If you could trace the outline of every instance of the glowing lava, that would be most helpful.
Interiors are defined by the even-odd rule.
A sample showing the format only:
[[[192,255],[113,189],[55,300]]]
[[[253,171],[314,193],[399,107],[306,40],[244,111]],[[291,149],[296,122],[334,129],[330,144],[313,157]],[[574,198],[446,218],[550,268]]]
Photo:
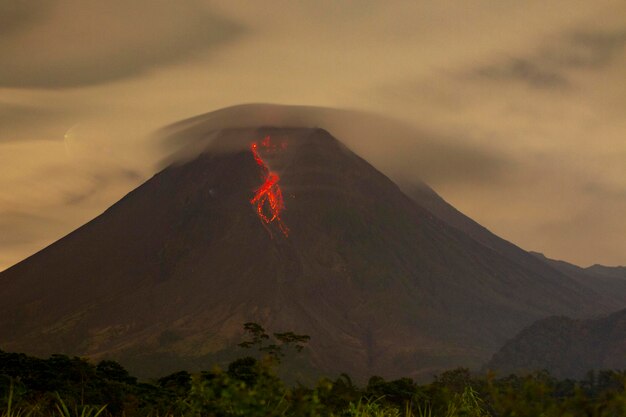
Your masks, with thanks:
[[[255,208],[259,217],[264,223],[269,224],[275,221],[284,236],[288,236],[289,230],[284,224],[279,216],[284,207],[284,202],[281,189],[278,183],[281,177],[276,173],[271,171],[259,154],[259,146],[267,150],[274,150],[277,148],[271,144],[270,137],[266,136],[259,144],[255,142],[251,144],[251,150],[257,164],[261,169],[262,178],[264,182],[259,188],[255,190],[255,195],[250,201]]]

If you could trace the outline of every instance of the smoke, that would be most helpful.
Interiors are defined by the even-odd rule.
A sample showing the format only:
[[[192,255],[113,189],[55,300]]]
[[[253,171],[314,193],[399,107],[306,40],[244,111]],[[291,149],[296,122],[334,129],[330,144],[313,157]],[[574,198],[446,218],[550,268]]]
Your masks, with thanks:
[[[255,139],[255,129],[262,127],[287,127],[323,128],[368,162],[399,183],[414,182],[418,179],[440,183],[448,181],[474,181],[500,177],[506,166],[511,167],[512,161],[492,150],[476,148],[464,141],[433,132],[420,130],[394,119],[365,111],[308,106],[295,106],[271,104],[245,104],[226,108],[200,115],[174,123],[159,130],[156,135],[163,145],[166,158],[159,163],[160,168],[173,164],[183,163],[208,150],[212,152],[229,152],[248,149],[251,141]]]

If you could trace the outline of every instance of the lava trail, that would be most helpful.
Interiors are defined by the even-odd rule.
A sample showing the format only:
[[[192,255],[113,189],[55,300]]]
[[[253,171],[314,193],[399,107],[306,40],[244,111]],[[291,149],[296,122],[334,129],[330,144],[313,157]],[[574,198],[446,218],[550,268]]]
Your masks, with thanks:
[[[276,172],[272,172],[261,157],[260,152],[261,148],[267,151],[273,151],[278,148],[272,145],[270,136],[266,136],[262,141],[252,143],[251,148],[255,161],[260,168],[263,181],[262,185],[255,190],[255,195],[250,201],[255,208],[259,217],[264,223],[268,224],[275,222],[284,235],[288,236],[289,230],[281,220],[280,215],[285,206],[282,191],[279,185],[280,177]]]

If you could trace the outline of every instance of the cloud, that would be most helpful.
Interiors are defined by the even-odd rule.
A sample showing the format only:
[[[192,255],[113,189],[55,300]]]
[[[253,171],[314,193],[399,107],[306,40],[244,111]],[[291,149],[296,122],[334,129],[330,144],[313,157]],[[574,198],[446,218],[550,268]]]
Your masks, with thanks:
[[[54,119],[63,113],[58,110],[45,108],[38,106],[0,102],[0,124],[3,130],[0,134],[0,142],[18,139],[20,136],[16,134],[18,129],[21,129],[31,124],[43,124],[47,121]]]
[[[0,45],[0,54],[3,58],[0,68],[0,87],[64,88],[98,84],[134,76],[161,65],[181,62],[232,39],[244,30],[241,26],[210,11],[197,0],[187,0],[174,2],[166,0],[141,0],[137,1],[109,0],[105,2],[92,0],[59,0],[45,5],[41,2],[21,2],[11,0],[0,9],[0,22],[9,23],[1,30]]]
[[[501,81],[516,81],[524,83],[533,88],[546,89],[564,89],[572,86],[566,76],[561,72],[551,69],[543,67],[539,64],[523,58],[513,58],[504,63],[483,67],[476,70],[475,74],[482,78]]]
[[[90,180],[91,182],[85,190],[78,190],[66,191],[63,195],[62,200],[62,204],[66,206],[72,206],[81,204],[98,193],[104,188],[115,182],[137,184],[141,183],[144,178],[138,171],[122,168],[117,171],[105,173],[96,173],[92,174]]]
[[[542,245],[554,247],[576,258],[579,265],[585,266],[599,263],[607,265],[625,265],[623,256],[624,250],[622,243],[626,228],[624,223],[616,222],[616,218],[626,211],[626,201],[622,195],[621,201],[610,201],[604,200],[598,196],[579,197],[577,210],[561,217],[547,220],[541,218],[536,221],[535,228],[539,233],[536,241]],[[581,225],[593,225],[582,229]]]
[[[36,214],[21,212],[3,212],[0,221],[0,228],[3,232],[0,236],[0,247],[29,243],[40,239],[42,234],[42,230],[53,228],[55,224],[54,220],[48,217]]]
[[[0,36],[4,37],[18,34],[23,31],[26,30],[43,21],[53,7],[56,1],[52,0],[48,1],[42,0],[23,1],[17,0],[5,0],[0,3]]]
[[[610,31],[585,31],[581,30],[568,35],[565,48],[554,49],[549,53],[547,59],[553,62],[557,66],[564,68],[589,69],[602,69],[614,63],[616,59],[623,56],[623,52],[626,46],[626,28]]]
[[[161,163],[161,167],[174,163],[189,160],[212,145],[213,132],[234,128],[255,128],[260,126],[311,127],[323,127],[358,154],[387,175],[400,182],[410,181],[418,178],[439,183],[448,181],[463,182],[497,181],[505,177],[507,172],[515,168],[516,164],[511,158],[492,150],[473,146],[463,138],[456,138],[441,132],[421,130],[389,117],[363,111],[310,106],[292,106],[272,104],[245,104],[231,107],[204,114],[172,124],[158,132],[170,156]],[[249,142],[229,145],[234,147],[247,148]]]
[[[626,46],[626,28],[609,31],[577,30],[562,36],[555,42],[550,42],[533,53],[524,56],[512,57],[474,69],[469,72],[471,76],[488,80],[516,82],[522,83],[532,88],[544,90],[562,90],[572,88],[571,73],[576,70],[601,70],[613,64],[620,56]]]
[[[0,188],[4,191],[0,197],[0,270],[37,251],[98,215],[107,207],[117,201],[131,189],[139,185],[146,177],[138,171],[119,164],[116,159],[108,161],[68,158],[62,141],[15,141],[0,144],[0,165],[3,169],[0,178]]]
[[[585,194],[599,201],[617,201],[626,204],[626,186],[622,186],[610,183],[597,181],[588,181],[581,185],[581,191]]]

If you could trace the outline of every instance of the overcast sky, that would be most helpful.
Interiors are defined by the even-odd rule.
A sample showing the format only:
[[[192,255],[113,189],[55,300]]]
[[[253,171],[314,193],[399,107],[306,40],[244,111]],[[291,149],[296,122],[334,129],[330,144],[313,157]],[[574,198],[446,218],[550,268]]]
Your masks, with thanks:
[[[91,0],[2,0],[0,8],[0,270],[14,264],[90,220],[154,173],[164,151],[150,133],[162,126],[184,118],[240,103],[259,102],[308,105],[368,111],[393,119],[419,132],[414,141],[388,134],[362,148],[370,162],[395,178],[424,179],[454,206],[503,237],[527,249],[585,266],[594,263],[626,265],[626,4],[623,0],[489,1],[311,1]],[[438,158],[424,157],[435,146]],[[353,141],[348,145],[360,151],[361,145]]]

